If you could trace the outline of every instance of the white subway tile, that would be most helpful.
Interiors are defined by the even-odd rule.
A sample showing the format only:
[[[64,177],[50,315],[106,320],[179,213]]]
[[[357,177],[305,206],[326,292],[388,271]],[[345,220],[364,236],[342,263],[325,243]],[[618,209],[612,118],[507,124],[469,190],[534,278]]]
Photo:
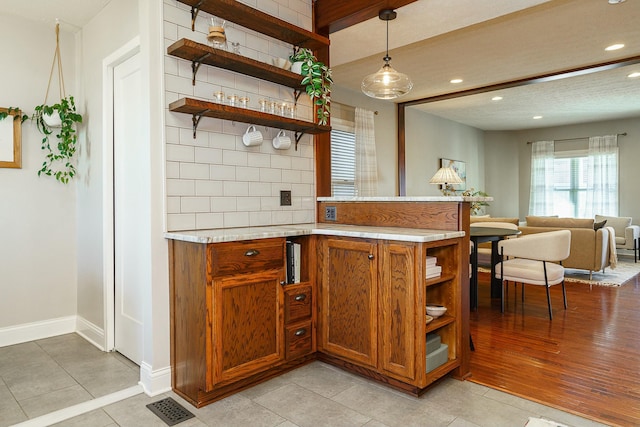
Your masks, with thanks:
[[[236,169],[236,176],[240,179],[244,181],[253,182],[260,181],[260,176],[259,169],[250,167],[242,167],[238,166]]]
[[[293,222],[293,216],[291,211],[273,211],[272,214],[272,218],[273,222],[275,225],[284,224],[292,224]]]
[[[181,213],[209,212],[210,208],[209,197],[181,197]]]
[[[301,178],[300,182],[303,183],[308,184],[312,184],[312,186],[315,182],[315,175],[313,171],[301,171]]]
[[[291,190],[294,195],[299,196],[306,196],[308,197],[313,195],[313,189],[311,185],[307,184],[298,184],[294,183]]]
[[[258,197],[237,197],[237,210],[241,212],[260,211],[261,207],[260,198]]]
[[[282,183],[271,183],[271,195],[275,197],[275,196],[279,197],[280,193],[280,191],[285,190],[292,190],[292,184],[290,183],[280,182]]]
[[[196,139],[193,138],[193,130],[190,128],[181,128],[179,131],[179,137],[181,145],[193,146],[208,147],[208,133],[200,131],[196,133]]]
[[[170,144],[166,144],[166,157],[168,161],[185,162],[194,162],[194,147],[190,146],[182,145]]]
[[[249,227],[249,212],[227,212],[223,214],[224,218],[224,228],[243,227]]]
[[[195,229],[215,229],[224,228],[224,217],[222,213],[197,213],[195,219],[196,224]]]
[[[291,158],[288,156],[276,154],[271,156],[271,168],[278,169],[291,169]]]
[[[283,182],[294,183],[298,183],[302,182],[301,179],[301,173],[300,171],[288,170],[283,170],[282,173],[282,180]]]
[[[248,153],[247,157],[248,163],[247,163],[249,167],[258,168],[269,167],[271,163],[270,164],[271,159],[269,154],[257,153]]]
[[[193,96],[194,91],[191,82],[191,78],[185,77],[181,77],[173,75],[165,75],[165,89],[168,91],[177,93],[182,95],[186,95]]]
[[[179,128],[171,126],[166,126],[165,129],[165,139],[167,143],[179,144]]]
[[[249,182],[249,196],[256,196],[263,197],[272,195],[271,184],[262,182]]]
[[[167,196],[191,196],[195,195],[195,184],[193,180],[181,179],[167,179],[167,186],[166,190],[167,192]]]
[[[214,180],[227,181],[231,181],[236,180],[236,169],[234,166],[220,165],[210,165],[210,179]]]
[[[180,197],[167,197],[167,213],[171,214],[180,213]]]
[[[281,182],[282,180],[282,174],[280,169],[262,168],[260,170],[260,180],[263,182]]]
[[[192,230],[196,228],[196,221],[195,214],[167,214],[167,227],[168,231]]]
[[[247,164],[247,152],[232,151],[228,150],[223,150],[222,154],[223,160],[223,164],[227,165],[246,166]],[[242,179],[242,177],[238,176],[238,179]]]
[[[314,210],[293,210],[292,213],[292,220],[294,224],[305,223],[310,223],[315,222],[315,215]]]
[[[259,212],[250,212],[249,217],[250,223],[249,225],[253,227],[260,226],[267,226],[272,224],[272,219],[270,211],[261,211]]]
[[[237,210],[237,197],[210,197],[210,208],[211,212],[228,212]]]
[[[182,179],[209,180],[209,165],[205,164],[193,163],[180,163],[180,176]]]
[[[201,180],[195,181],[195,195],[200,196],[222,196],[223,192],[223,185],[221,181]]]
[[[179,169],[180,165],[179,162],[175,162],[167,161],[166,164],[166,178],[180,178],[179,171],[180,173]]]
[[[200,163],[221,164],[222,162],[222,150],[218,149],[198,147],[195,147],[195,161]]]
[[[280,199],[279,198],[279,193],[277,197],[272,196],[270,197],[261,197],[260,199],[262,211],[273,211],[281,209],[281,208],[279,204]]]
[[[231,135],[220,133],[209,133],[209,146],[213,148],[218,148],[227,150],[231,150],[235,149],[236,145],[236,135]]]
[[[212,101],[214,97],[213,94],[219,90],[218,86],[200,79],[202,78],[198,72],[196,85],[194,89],[194,96],[210,101]],[[204,74],[206,79],[206,76],[204,72],[203,76]]]
[[[226,196],[248,196],[248,182],[225,181],[223,184],[223,194]]]
[[[174,57],[166,56],[165,55],[164,62],[165,73],[168,74],[177,76],[178,74],[178,59]]]

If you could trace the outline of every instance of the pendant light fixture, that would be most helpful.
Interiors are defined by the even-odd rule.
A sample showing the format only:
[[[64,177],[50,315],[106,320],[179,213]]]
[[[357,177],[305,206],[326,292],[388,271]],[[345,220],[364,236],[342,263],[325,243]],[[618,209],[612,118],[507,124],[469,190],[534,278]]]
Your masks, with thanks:
[[[386,55],[383,59],[385,63],[380,70],[365,77],[361,84],[362,91],[368,96],[379,99],[393,99],[401,96],[409,92],[414,85],[408,76],[393,69],[390,64],[388,27],[389,21],[395,19],[398,14],[392,9],[384,9],[379,12],[379,18],[386,22],[386,30],[387,34],[386,41]]]

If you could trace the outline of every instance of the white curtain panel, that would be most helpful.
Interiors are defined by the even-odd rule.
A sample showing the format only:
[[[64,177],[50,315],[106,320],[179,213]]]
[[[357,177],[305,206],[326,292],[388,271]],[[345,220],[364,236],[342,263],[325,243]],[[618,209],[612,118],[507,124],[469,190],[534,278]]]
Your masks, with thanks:
[[[554,173],[554,154],[555,146],[554,141],[538,141],[532,143],[531,168],[531,179],[529,209],[529,215],[544,216],[553,215]]]
[[[357,196],[376,196],[378,186],[374,123],[374,112],[360,108],[355,108],[355,115],[355,188]]]
[[[594,218],[596,214],[608,216],[618,216],[618,152],[617,135],[608,135],[604,136],[589,137],[589,149],[587,167],[587,189],[584,209],[580,210],[585,213],[585,218]]]

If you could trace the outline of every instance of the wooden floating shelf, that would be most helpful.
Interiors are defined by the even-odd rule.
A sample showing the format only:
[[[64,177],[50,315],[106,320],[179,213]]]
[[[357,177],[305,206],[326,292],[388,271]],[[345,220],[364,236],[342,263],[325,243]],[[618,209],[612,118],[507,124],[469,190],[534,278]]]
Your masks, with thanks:
[[[205,64],[237,72],[298,90],[302,90],[301,79],[302,81],[302,75],[259,61],[240,55],[218,49],[184,38],[177,41],[167,48],[167,53],[172,56],[192,61],[193,79],[193,84],[195,84],[195,76],[200,64]]]
[[[426,325],[426,333],[431,332],[449,324],[453,323],[456,319],[452,316],[447,315],[443,315],[437,318],[436,318],[430,322]]]
[[[193,121],[194,139],[198,123],[201,117],[208,117],[240,122],[292,131],[296,133],[296,147],[302,134],[319,134],[331,131],[331,126],[319,125],[312,122],[285,117],[244,108],[240,108],[191,98],[182,98],[172,102],[169,106],[169,111],[193,115]]]
[[[329,46],[329,39],[294,25],[234,0],[178,0],[179,2],[192,7],[192,31],[194,28],[195,18],[200,10],[235,23],[244,27],[296,46],[305,47],[315,50],[320,48]]]

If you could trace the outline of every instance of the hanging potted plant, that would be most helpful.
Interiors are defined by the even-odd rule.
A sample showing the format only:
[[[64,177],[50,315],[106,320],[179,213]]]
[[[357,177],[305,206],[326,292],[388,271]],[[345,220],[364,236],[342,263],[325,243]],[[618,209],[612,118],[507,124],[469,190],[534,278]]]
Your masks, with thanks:
[[[318,60],[310,49],[306,48],[297,48],[289,58],[292,63],[292,71],[296,71],[299,66],[300,73],[303,77],[301,83],[314,104],[317,108],[317,115],[318,123],[326,126],[330,113],[329,105],[332,80],[331,69],[323,63]]]
[[[33,118],[39,131],[43,134],[41,148],[46,154],[42,167],[38,172],[38,176],[42,174],[55,177],[59,181],[66,184],[76,173],[72,160],[77,148],[77,136],[76,125],[82,122],[82,116],[76,112],[76,108],[73,96],[69,96],[61,99],[59,103],[50,106],[45,104],[35,107]],[[47,122],[46,116],[59,116],[59,128],[55,128]]]
[[[44,103],[36,107],[32,118],[35,122],[37,129],[44,135],[40,147],[46,154],[42,167],[38,172],[38,177],[42,174],[55,177],[58,181],[66,184],[76,173],[73,158],[77,148],[77,124],[82,123],[82,116],[77,113],[73,96],[67,97],[65,93],[59,42],[59,23],[56,23],[56,46]],[[57,63],[58,69],[58,77],[60,93],[60,101],[52,105],[47,104],[54,69]]]

